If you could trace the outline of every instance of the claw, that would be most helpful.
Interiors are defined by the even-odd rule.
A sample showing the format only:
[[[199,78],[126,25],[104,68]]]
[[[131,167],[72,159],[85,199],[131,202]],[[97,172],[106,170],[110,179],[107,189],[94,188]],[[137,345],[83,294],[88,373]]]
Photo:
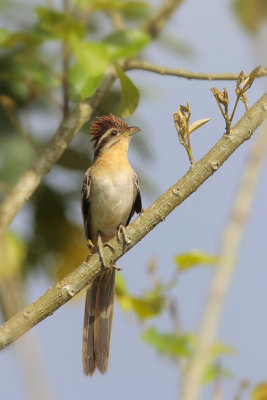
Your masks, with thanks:
[[[128,245],[132,242],[131,241],[128,237],[126,233],[125,227],[123,225],[119,225],[117,233],[118,239],[121,242],[123,242],[123,244]]]
[[[112,252],[113,254],[115,251],[114,247],[109,243],[107,242],[103,244],[103,247],[108,247]]]
[[[124,269],[119,267],[118,267],[115,265],[111,265],[110,268],[112,268],[117,271],[121,271]]]
[[[108,269],[112,268],[116,270],[117,271],[121,271],[122,269],[113,265],[106,265],[103,254],[103,247],[108,247],[114,254],[115,250],[114,248],[111,244],[107,243],[103,243],[102,240],[100,232],[98,234],[97,245],[97,249],[99,256],[101,262],[104,268]]]
[[[100,232],[98,232],[97,246],[97,250],[99,255],[100,260],[104,268],[109,269],[109,266],[106,265],[104,260],[103,251],[103,246],[104,248]]]

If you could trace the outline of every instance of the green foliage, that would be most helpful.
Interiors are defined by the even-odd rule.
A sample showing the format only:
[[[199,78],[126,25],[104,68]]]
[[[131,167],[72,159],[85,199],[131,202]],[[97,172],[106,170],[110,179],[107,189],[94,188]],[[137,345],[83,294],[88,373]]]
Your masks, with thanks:
[[[139,99],[140,95],[139,91],[128,76],[125,74],[123,70],[118,67],[116,67],[119,78],[120,80],[122,93],[121,91],[121,102],[119,111],[119,115],[124,118],[126,118],[133,114],[139,103]]]
[[[70,14],[48,9],[44,7],[36,7],[36,12],[39,18],[39,20],[34,30],[42,37],[47,40],[60,39],[68,40],[74,35],[80,38],[84,37],[85,33],[85,27],[81,24],[82,23]]]
[[[150,2],[140,1],[111,0],[75,0],[77,5],[85,10],[92,12],[96,11],[101,12],[116,11],[123,15],[124,19],[138,20],[146,18],[150,15],[151,11],[151,6]]]
[[[159,333],[156,329],[151,327],[142,333],[142,339],[147,343],[154,347],[159,353],[167,355],[173,357],[188,357],[192,355],[192,347],[195,339],[193,334],[190,333],[179,336],[174,334],[164,333],[166,334]]]
[[[74,101],[82,100],[94,93],[102,78],[105,70],[108,64],[135,54],[148,44],[149,40],[147,35],[138,30],[129,29],[113,33],[107,37],[101,42],[83,42],[73,35],[71,39],[71,44],[76,60],[70,72],[70,90]],[[122,111],[125,116],[129,116],[135,109],[139,101],[139,93],[128,77],[123,78],[120,74],[122,85],[122,97],[129,95],[133,97],[132,101],[125,102],[123,99]],[[137,92],[138,94],[138,102],[137,99]]]
[[[70,11],[62,11],[58,8],[38,7],[34,8],[36,18],[32,19],[32,13],[19,25],[15,19],[10,18],[9,29],[0,28],[0,117],[1,121],[0,156],[3,164],[0,173],[0,194],[1,198],[17,181],[26,168],[31,165],[39,151],[52,134],[40,123],[38,128],[31,129],[31,114],[43,113],[48,120],[61,114],[63,82],[67,83],[65,90],[70,100],[79,101],[88,97],[95,92],[108,65],[127,57],[137,55],[149,42],[149,37],[141,31],[133,27],[103,36],[102,22],[106,21],[106,11],[115,10],[123,13],[123,17],[130,16],[139,20],[138,12],[150,9],[148,3],[136,1],[101,1],[78,0],[70,4]],[[57,173],[61,176],[63,181],[68,179],[69,184],[62,194],[50,180],[41,186],[28,204],[34,217],[27,243],[29,250],[25,264],[29,269],[41,265],[54,271],[56,276],[61,277],[82,260],[87,251],[82,230],[71,221],[72,211],[72,198],[79,199],[82,175],[90,163],[90,154],[82,141],[74,146],[70,146],[58,162]],[[130,115],[138,105],[139,93],[129,78],[121,73],[122,87],[122,115]],[[155,314],[160,308],[159,299],[144,297],[124,296],[121,302],[134,312],[140,310],[140,302],[146,305],[145,315]],[[101,103],[95,113],[118,112],[121,95],[120,90],[113,88]],[[77,174],[74,181],[68,178],[70,171]],[[101,25],[94,24],[95,13]],[[64,55],[66,59],[66,70],[62,68]],[[7,1],[6,8],[13,7]],[[48,46],[52,40],[54,46]],[[90,130],[86,126],[85,133]]]
[[[207,265],[215,265],[218,263],[218,259],[216,256],[207,254],[201,251],[192,251],[194,252],[180,254],[176,256],[174,260],[180,271],[183,271],[196,266]]]

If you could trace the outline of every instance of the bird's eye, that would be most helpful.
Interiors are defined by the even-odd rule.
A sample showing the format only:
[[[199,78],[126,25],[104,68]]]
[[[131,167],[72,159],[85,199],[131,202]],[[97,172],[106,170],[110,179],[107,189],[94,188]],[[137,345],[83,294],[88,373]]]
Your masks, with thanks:
[[[112,131],[112,135],[115,136],[117,136],[119,132],[117,130],[113,130],[115,131]]]

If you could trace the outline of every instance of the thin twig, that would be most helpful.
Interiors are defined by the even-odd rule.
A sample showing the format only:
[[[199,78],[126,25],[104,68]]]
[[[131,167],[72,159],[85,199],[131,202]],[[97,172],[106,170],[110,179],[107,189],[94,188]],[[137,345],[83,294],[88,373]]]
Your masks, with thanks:
[[[117,31],[121,30],[125,28],[125,26],[123,18],[122,13],[117,10],[110,10],[108,13],[109,16],[113,26],[116,31]]]
[[[160,66],[143,61],[131,60],[127,62],[125,69],[128,70],[143,70],[152,72],[163,75],[180,77],[182,78],[200,80],[210,80],[208,81],[217,80],[237,80],[240,74],[228,73],[205,73],[193,72],[186,70],[182,68],[169,68]],[[261,69],[257,76],[258,77],[262,77],[267,76],[267,68]],[[245,77],[249,76],[247,74]]]
[[[185,0],[164,0],[162,6],[141,26],[141,30],[142,29],[151,36],[151,38],[155,39],[159,34],[165,26],[166,24],[170,19],[176,10],[184,1]]]
[[[174,185],[158,199],[131,224],[126,229],[127,235],[132,242],[126,248],[114,238],[109,242],[115,252],[111,252],[109,248],[105,248],[103,252],[105,260],[107,265],[114,265],[117,259],[130,249],[152,230],[155,226],[161,222],[180,204],[200,187],[230,156],[243,142],[250,138],[256,129],[267,117],[267,92],[259,100],[241,119],[232,129],[229,135],[224,135],[216,145],[199,161]],[[84,288],[104,270],[99,258],[98,254],[94,254],[90,259],[85,261],[69,275],[54,287],[47,290],[47,292],[36,301],[18,313],[12,318],[0,327],[0,348],[4,348],[41,321],[50,315]],[[189,380],[189,386],[194,384]]]
[[[242,181],[237,193],[228,225],[223,235],[221,244],[219,262],[216,268],[216,272],[212,283],[204,314],[199,336],[198,345],[195,356],[188,370],[184,384],[184,389],[181,400],[194,400],[198,399],[201,391],[201,379],[211,354],[211,349],[216,337],[216,333],[227,293],[229,287],[235,270],[236,262],[236,258],[239,251],[247,219],[250,212],[263,161],[267,151],[267,128],[266,125],[257,138],[257,140],[252,149],[251,155],[243,175]]]

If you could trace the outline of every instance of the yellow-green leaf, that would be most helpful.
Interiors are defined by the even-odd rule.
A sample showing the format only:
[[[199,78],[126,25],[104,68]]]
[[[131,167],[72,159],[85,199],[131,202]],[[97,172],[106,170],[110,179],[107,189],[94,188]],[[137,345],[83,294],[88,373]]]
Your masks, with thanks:
[[[203,119],[196,121],[189,126],[189,132],[190,134],[194,131],[198,129],[205,124],[211,120],[211,118],[205,118],[207,119]]]
[[[128,76],[125,73],[121,68],[117,67],[116,68],[121,85],[121,102],[119,111],[119,115],[124,118],[126,118],[133,114],[139,103],[139,99],[140,95],[139,91]]]
[[[70,14],[46,8],[47,7],[36,7],[36,12],[39,18],[39,20],[36,26],[35,31],[44,36],[49,36],[47,37],[51,39],[56,38],[70,39],[74,35],[77,37],[82,38],[85,34],[85,28],[81,22],[72,15]]]
[[[175,257],[175,262],[181,272],[182,271],[189,269],[189,268],[201,265],[216,265],[218,262],[218,257],[211,255],[205,253],[201,251],[194,251],[190,253],[184,253],[180,254]]]
[[[148,34],[147,34],[141,30],[135,29],[124,29],[111,34],[105,38],[103,42],[107,47],[111,61],[116,61],[120,59],[135,55],[141,50],[150,42],[150,38]]]
[[[140,298],[132,296],[130,299],[132,306],[132,308],[138,316],[139,318],[143,319],[155,317],[157,315],[162,311],[163,305],[164,303],[163,298],[160,293],[152,292],[148,293],[143,297],[140,297]]]

